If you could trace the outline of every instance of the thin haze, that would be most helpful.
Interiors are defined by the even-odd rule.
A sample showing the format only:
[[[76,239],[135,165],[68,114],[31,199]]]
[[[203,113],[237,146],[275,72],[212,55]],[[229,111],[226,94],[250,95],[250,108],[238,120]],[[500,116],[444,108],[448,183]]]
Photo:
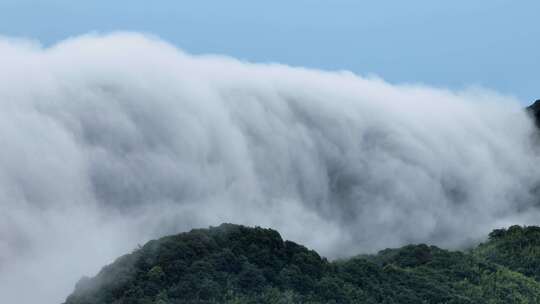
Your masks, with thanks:
[[[491,229],[512,224],[538,224],[539,212],[534,192],[540,177],[539,159],[531,145],[533,126],[517,100],[478,88],[454,92],[422,86],[392,85],[378,78],[366,78],[347,72],[327,72],[277,65],[252,64],[217,56],[191,56],[158,39],[135,34],[122,33],[103,36],[81,36],[45,49],[27,40],[0,39],[0,255],[0,303],[60,303],[82,275],[93,275],[100,267],[152,237],[228,222],[276,228],[287,238],[309,246],[330,257],[339,257],[417,242],[425,242],[456,248],[484,238]]]

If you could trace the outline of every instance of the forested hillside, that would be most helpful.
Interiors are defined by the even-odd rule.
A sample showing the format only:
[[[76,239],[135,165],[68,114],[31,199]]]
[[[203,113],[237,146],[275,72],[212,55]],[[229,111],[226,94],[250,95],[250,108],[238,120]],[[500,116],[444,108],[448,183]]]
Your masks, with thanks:
[[[375,255],[364,255],[346,260],[330,262],[313,251],[295,243],[283,240],[277,231],[269,229],[253,228],[223,223],[219,228],[199,229],[149,242],[132,253],[121,257],[106,267],[95,277],[81,279],[72,295],[67,298],[65,304],[144,303],[387,303],[413,303],[540,303],[540,273],[539,260],[540,228],[512,226],[507,230],[496,230],[491,233],[488,241],[469,252],[450,251],[423,244],[384,250]]]
[[[489,241],[478,246],[474,251],[475,255],[488,261],[502,265],[514,271],[519,272],[535,279],[540,282],[540,227],[533,226],[527,227],[513,226],[507,229],[502,229],[494,230],[489,236]]]

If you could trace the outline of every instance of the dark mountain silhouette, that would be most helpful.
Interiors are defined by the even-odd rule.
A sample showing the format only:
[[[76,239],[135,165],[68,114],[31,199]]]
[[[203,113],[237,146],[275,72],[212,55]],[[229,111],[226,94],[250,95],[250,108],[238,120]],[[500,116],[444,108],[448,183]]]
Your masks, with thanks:
[[[315,252],[293,242],[283,240],[278,232],[270,229],[252,228],[230,224],[206,229],[198,229],[152,241],[106,266],[93,278],[83,278],[77,284],[74,292],[66,300],[65,304],[176,303],[397,303],[540,303],[540,228],[515,226],[493,231],[486,242],[467,252],[450,251],[423,244],[406,246],[398,249],[385,249],[374,255],[362,255],[346,260],[330,262]]]
[[[534,119],[537,127],[540,127],[540,99],[538,100],[537,100],[532,104],[525,109],[531,114],[531,115]]]

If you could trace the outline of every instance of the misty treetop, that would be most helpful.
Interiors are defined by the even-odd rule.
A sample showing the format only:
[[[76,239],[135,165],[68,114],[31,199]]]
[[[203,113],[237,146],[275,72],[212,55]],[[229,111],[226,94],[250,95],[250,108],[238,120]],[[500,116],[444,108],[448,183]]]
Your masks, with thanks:
[[[540,282],[540,227],[535,226],[523,227],[517,226],[512,226],[507,229],[498,229],[490,233],[488,242],[481,244],[474,250],[474,254],[494,263],[502,265],[510,269],[524,274]]]
[[[492,231],[488,241],[468,252],[450,251],[423,244],[405,246],[397,249],[385,249],[374,255],[362,255],[349,259],[330,262],[315,252],[293,242],[283,240],[278,232],[272,229],[252,228],[230,224],[196,230],[151,241],[133,252],[117,259],[114,263],[103,268],[95,278],[82,278],[65,304],[228,303],[378,303],[395,304],[418,303],[486,304],[503,303],[540,303],[540,268],[537,261],[540,257],[540,227],[514,227]]]

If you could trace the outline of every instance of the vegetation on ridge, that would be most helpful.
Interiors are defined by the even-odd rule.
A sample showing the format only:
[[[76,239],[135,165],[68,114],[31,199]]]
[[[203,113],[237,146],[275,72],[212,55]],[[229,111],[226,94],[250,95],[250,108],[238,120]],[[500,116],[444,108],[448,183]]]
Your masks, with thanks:
[[[271,229],[253,228],[229,224],[202,229],[154,240],[107,266],[93,279],[84,278],[77,284],[74,293],[67,298],[65,304],[80,304],[213,303],[431,303],[540,303],[540,269],[538,265],[540,234],[540,228],[515,226],[492,232],[488,241],[469,252],[450,251],[422,244],[384,250],[375,255],[362,256],[343,261],[329,262],[314,251],[290,241],[283,241],[279,233]]]

